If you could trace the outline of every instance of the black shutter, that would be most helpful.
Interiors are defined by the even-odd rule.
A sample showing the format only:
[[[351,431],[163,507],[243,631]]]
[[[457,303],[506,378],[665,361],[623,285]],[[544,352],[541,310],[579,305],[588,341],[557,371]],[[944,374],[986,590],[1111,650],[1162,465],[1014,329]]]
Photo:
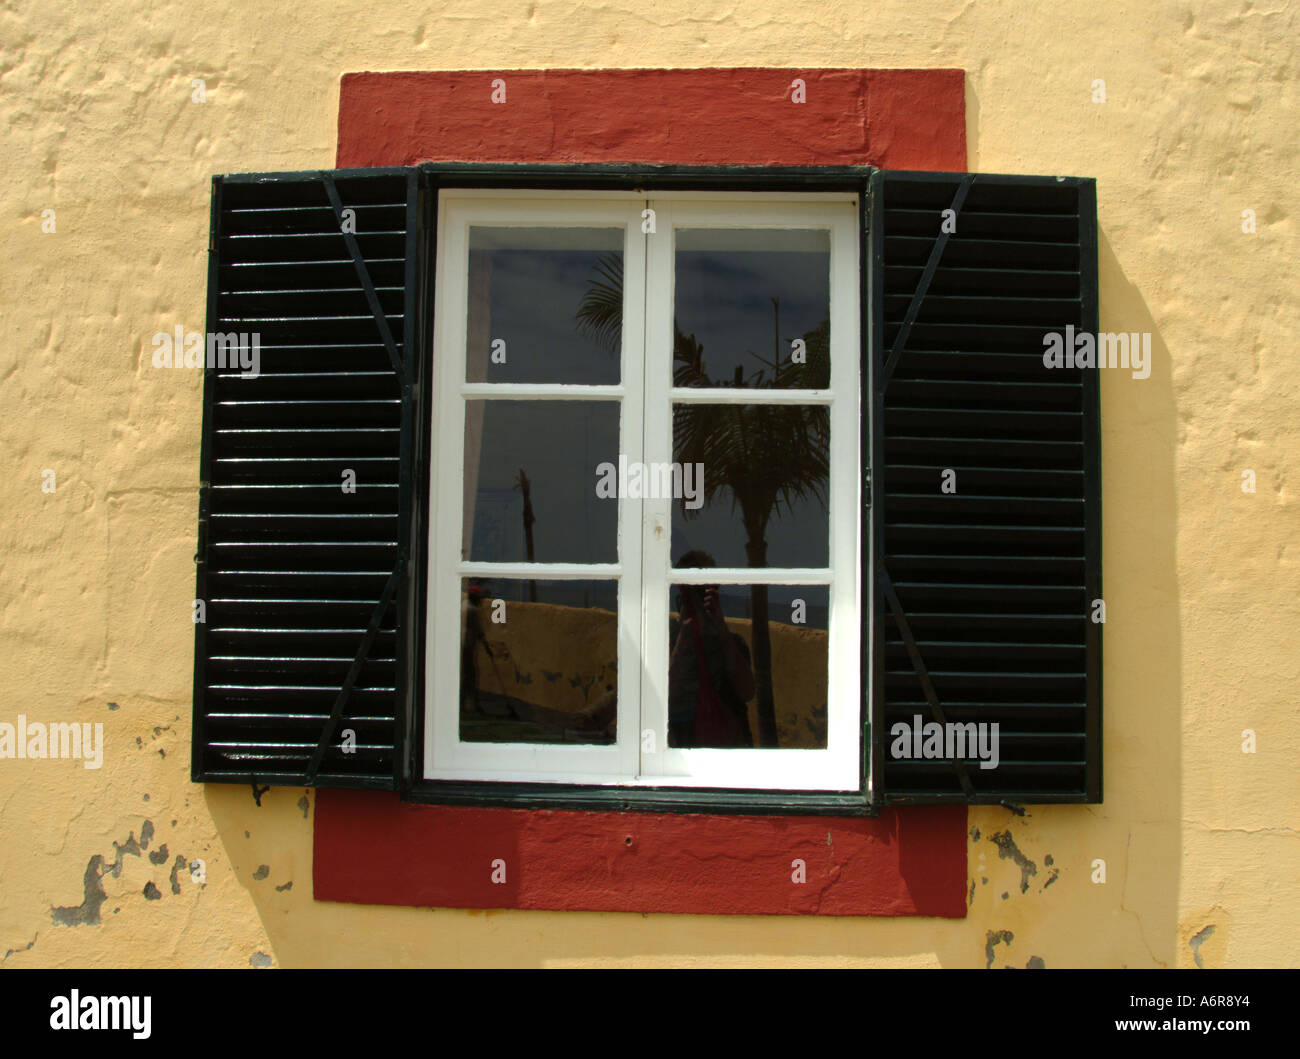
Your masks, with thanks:
[[[192,776],[194,780],[393,789],[406,779],[419,621],[415,588],[420,539],[415,510],[415,433],[420,424],[418,353],[425,328],[423,206],[416,169],[375,169],[276,174],[243,174],[213,178],[207,332],[260,336],[260,372],[242,379],[240,364],[205,367],[197,589],[207,614],[196,630]],[[344,491],[345,470],[355,474],[355,491]]]
[[[1099,802],[1101,798],[1101,627],[1091,621],[1092,601],[1101,598],[1098,371],[1044,367],[1044,335],[1051,331],[1098,332],[1095,182],[1088,179],[881,171],[871,180],[869,293],[873,391],[871,454],[873,619],[871,732],[874,798],[880,802]],[[998,723],[1000,764],[985,770],[970,750],[965,761],[894,755],[892,727],[922,723]],[[941,474],[955,471],[955,493],[941,492]],[[956,230],[944,233],[946,209]]]

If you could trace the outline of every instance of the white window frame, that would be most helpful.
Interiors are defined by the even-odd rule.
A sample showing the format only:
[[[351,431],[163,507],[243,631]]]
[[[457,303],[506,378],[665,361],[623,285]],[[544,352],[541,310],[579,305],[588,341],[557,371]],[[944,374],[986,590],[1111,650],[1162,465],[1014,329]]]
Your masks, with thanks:
[[[860,663],[865,601],[861,597],[862,460],[859,419],[864,378],[860,378],[858,195],[846,192],[656,192],[445,189],[439,192],[435,301],[424,764],[425,779],[604,785],[858,792],[861,788],[863,702]],[[620,452],[631,462],[671,462],[673,402],[824,404],[830,413],[831,463],[828,485],[828,567],[671,570],[671,503],[669,499],[618,498],[618,561],[606,564],[476,563],[462,561],[464,413],[466,400],[488,398],[614,401],[620,403]],[[829,586],[826,749],[691,749],[667,747],[669,628],[673,584],[809,584]],[[472,743],[459,740],[459,665],[461,578],[615,579],[618,585],[618,669],[617,742],[611,745]],[[815,228],[830,234],[831,387],[823,390],[681,389],[672,386],[675,233],[678,228]],[[467,383],[468,251],[470,226],[622,228],[625,304],[618,385]],[[653,210],[655,232],[642,231],[646,209]]]

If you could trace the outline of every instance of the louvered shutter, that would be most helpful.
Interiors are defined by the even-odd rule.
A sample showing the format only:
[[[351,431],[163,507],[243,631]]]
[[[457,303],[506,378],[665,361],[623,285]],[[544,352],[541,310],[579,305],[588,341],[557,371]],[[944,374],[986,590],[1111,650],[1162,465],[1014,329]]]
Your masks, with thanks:
[[[1092,600],[1101,599],[1098,370],[1044,367],[1044,334],[1053,331],[1098,332],[1095,182],[1087,179],[880,171],[872,175],[869,229],[873,405],[870,430],[873,522],[872,752],[874,797],[883,802],[1097,802],[1101,800],[1101,626],[1092,621]],[[983,770],[973,752],[961,760],[914,757],[915,743],[894,754],[894,725],[914,726],[918,715],[924,724],[998,723],[1000,764]],[[955,492],[940,489],[948,470]]]
[[[196,624],[192,776],[197,781],[392,788],[405,779],[412,711],[419,531],[414,517],[414,439],[420,416],[418,351],[425,326],[420,178],[414,168],[242,175],[213,178],[207,332],[260,336],[258,375],[244,379],[241,364],[205,367],[197,589],[207,619]]]

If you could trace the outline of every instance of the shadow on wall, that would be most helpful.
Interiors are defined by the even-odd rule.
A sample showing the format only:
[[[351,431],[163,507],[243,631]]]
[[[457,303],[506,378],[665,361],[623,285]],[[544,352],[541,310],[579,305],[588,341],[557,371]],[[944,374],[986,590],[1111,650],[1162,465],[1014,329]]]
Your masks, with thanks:
[[[1182,734],[1180,605],[1177,569],[1178,508],[1176,466],[1179,425],[1173,389],[1171,356],[1141,291],[1128,279],[1105,231],[1099,231],[1100,326],[1103,331],[1151,333],[1151,373],[1147,379],[1134,379],[1129,372],[1112,368],[1102,372],[1103,587],[1108,617],[1103,636],[1105,805],[1095,810],[1106,821],[1105,850],[1094,855],[1108,860],[1108,884],[1093,888],[1107,893],[1115,931],[1137,931],[1152,965],[1177,967],[1179,889],[1182,854],[1181,759]],[[1143,964],[1127,943],[1113,957],[1132,966]],[[1098,948],[1096,957],[1109,956],[1107,949]]]
[[[1175,472],[1178,427],[1169,351],[1141,292],[1127,277],[1104,231],[1099,232],[1100,331],[1151,334],[1150,376],[1140,380],[1121,367],[1101,370],[1104,628],[1103,633],[1103,806],[1031,806],[1022,817],[1000,807],[978,807],[969,812],[968,938],[956,963],[970,966],[977,945],[980,967],[1175,967],[1193,962],[1182,937],[1206,924],[1178,924],[1182,840],[1181,781],[1181,641],[1176,555],[1178,520]]]

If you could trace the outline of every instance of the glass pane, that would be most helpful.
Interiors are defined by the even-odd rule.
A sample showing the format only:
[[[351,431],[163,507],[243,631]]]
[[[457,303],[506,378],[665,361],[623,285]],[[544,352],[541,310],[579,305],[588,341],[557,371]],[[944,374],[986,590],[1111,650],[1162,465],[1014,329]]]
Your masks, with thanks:
[[[669,747],[821,749],[827,746],[828,586],[732,585],[675,585],[671,602],[669,688]],[[708,565],[707,557],[688,554],[678,565]]]
[[[617,562],[617,499],[597,496],[597,469],[602,462],[618,463],[619,409],[618,402],[473,400],[466,402],[463,557],[474,562]]]
[[[721,567],[825,567],[828,563],[827,481],[829,465],[829,415],[827,406],[766,404],[754,405],[680,404],[674,406],[673,459],[683,467],[682,482],[695,484],[694,490],[673,503],[672,539],[674,556],[696,548],[710,552]]]
[[[829,386],[829,306],[830,238],[826,230],[733,229],[729,230],[680,229],[676,231],[675,260],[674,384],[681,387],[822,388]]]
[[[460,739],[467,742],[575,744],[607,744],[615,741],[617,704],[617,582],[532,580],[498,579],[463,579],[461,588]]]
[[[618,384],[623,308],[623,229],[471,227],[469,243],[469,282],[466,378],[468,382]]]

